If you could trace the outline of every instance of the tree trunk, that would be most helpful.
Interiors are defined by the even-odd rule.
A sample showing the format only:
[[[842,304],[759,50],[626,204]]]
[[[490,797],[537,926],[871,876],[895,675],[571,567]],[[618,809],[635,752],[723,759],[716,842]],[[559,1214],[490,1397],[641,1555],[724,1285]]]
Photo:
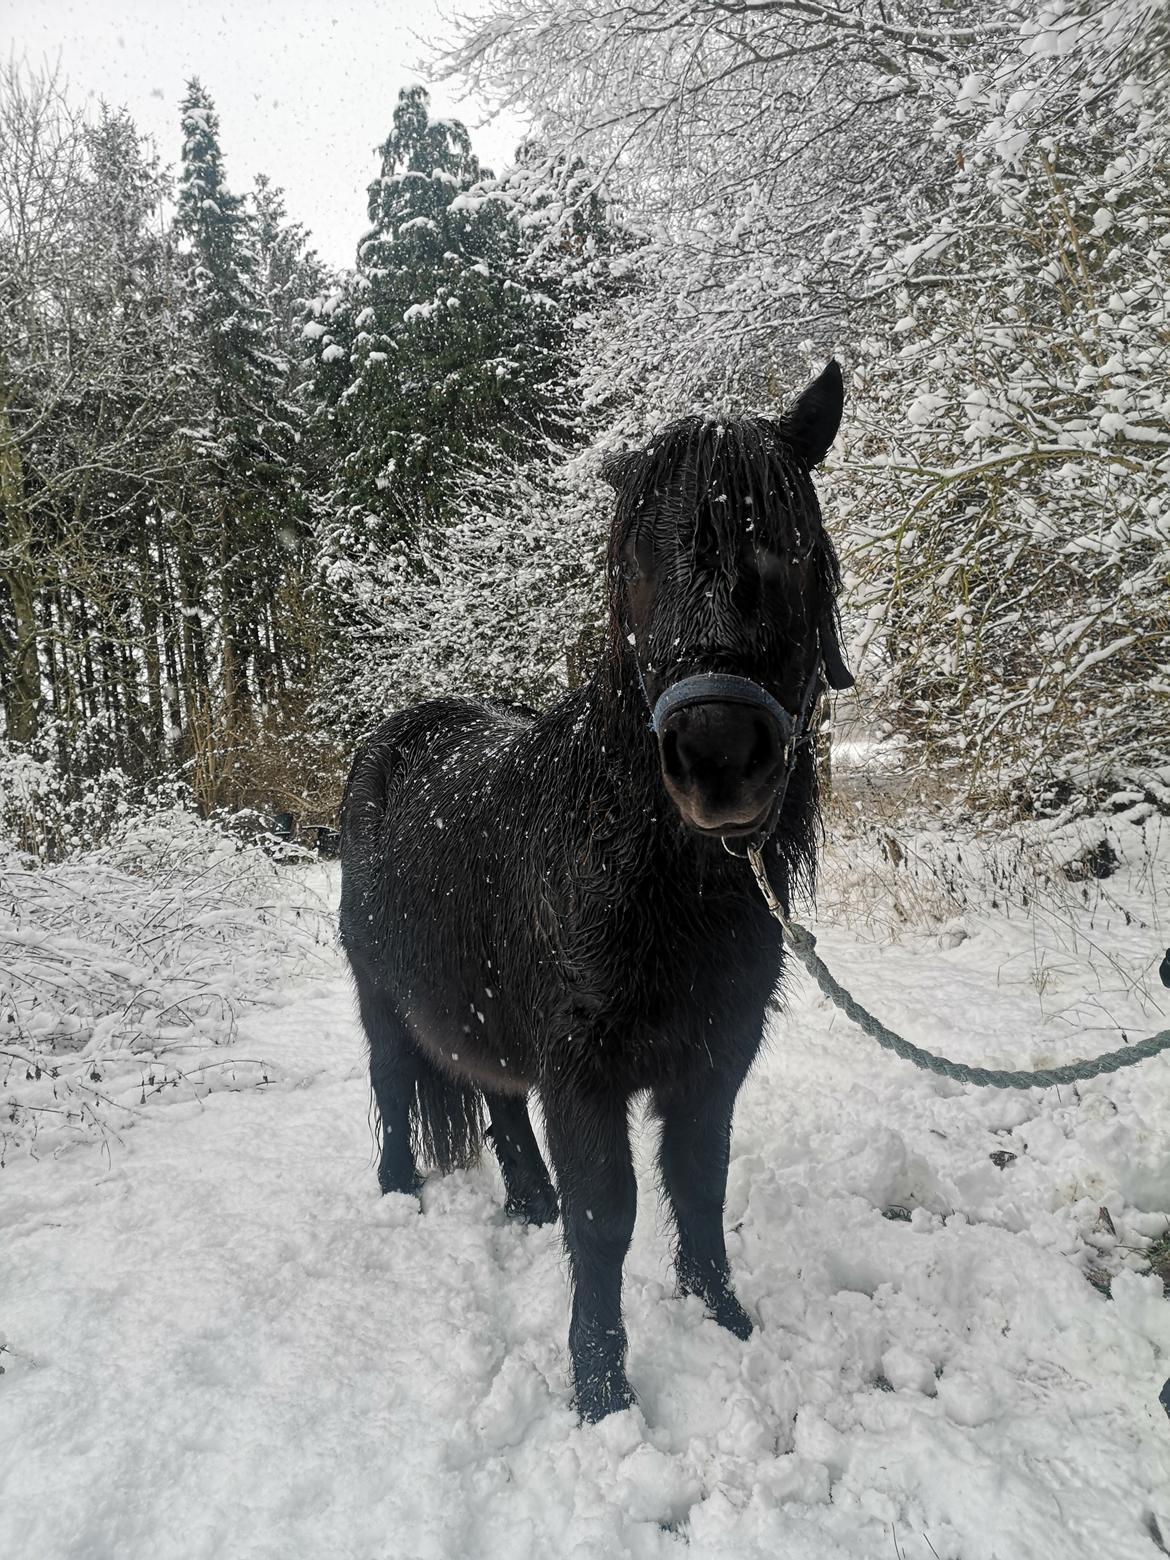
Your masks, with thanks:
[[[12,605],[15,634],[1,678],[8,736],[19,743],[29,743],[37,734],[41,683],[38,644],[37,604],[39,583],[33,553],[32,531],[27,511],[21,454],[14,435],[6,401],[0,396],[0,542],[0,577],[6,585]]]
[[[140,583],[139,598],[143,637],[143,652],[148,712],[148,767],[152,770],[165,761],[164,726],[159,645],[159,620],[163,593],[151,567],[147,523],[144,519],[140,529],[138,546]]]

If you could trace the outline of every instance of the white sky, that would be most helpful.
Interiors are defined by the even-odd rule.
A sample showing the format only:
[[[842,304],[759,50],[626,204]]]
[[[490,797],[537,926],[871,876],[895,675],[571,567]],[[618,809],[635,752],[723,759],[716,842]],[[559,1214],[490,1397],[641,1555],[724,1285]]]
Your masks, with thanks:
[[[0,7],[0,52],[37,64],[59,62],[76,98],[101,98],[130,110],[141,131],[153,136],[165,163],[176,164],[179,152],[179,106],[188,76],[199,75],[217,107],[229,187],[242,194],[260,171],[285,188],[290,216],[306,224],[322,257],[336,266],[352,264],[356,240],[365,228],[365,187],[378,169],[373,148],[385,139],[400,86],[428,78],[419,65],[428,45],[446,34],[437,0],[122,0],[4,0]],[[433,113],[464,119],[481,160],[497,170],[509,160],[521,133],[516,121],[487,123],[482,106],[455,98],[447,87],[432,87]],[[459,10],[475,10],[464,0]]]

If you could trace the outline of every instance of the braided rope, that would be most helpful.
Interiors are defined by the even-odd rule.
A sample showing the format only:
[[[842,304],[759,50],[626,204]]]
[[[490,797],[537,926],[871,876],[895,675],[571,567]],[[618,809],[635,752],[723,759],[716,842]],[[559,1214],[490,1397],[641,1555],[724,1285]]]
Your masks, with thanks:
[[[954,1062],[917,1047],[884,1026],[836,980],[815,951],[816,938],[807,928],[789,920],[769,882],[760,849],[752,846],[747,853],[758,885],[770,912],[781,925],[786,942],[827,997],[879,1045],[920,1068],[965,1083],[998,1088],[1044,1088],[1067,1084],[1114,1072],[1170,1049],[1170,1029],[1117,1050],[1063,1066],[1029,1071],[1016,1071],[970,1066]]]

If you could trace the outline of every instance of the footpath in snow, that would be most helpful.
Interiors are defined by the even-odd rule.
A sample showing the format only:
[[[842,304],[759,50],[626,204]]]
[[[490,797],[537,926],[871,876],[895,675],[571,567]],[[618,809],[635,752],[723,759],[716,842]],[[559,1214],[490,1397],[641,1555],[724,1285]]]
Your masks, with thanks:
[[[377,1195],[361,1038],[339,956],[329,947],[282,970],[269,1005],[246,1009],[219,1061],[240,1059],[225,1087],[147,1090],[123,1129],[9,1155],[0,1177],[0,1363],[0,1555],[29,1560],[610,1560],[688,1555],[705,1560],[1154,1560],[1170,1546],[1170,1420],[1157,1399],[1170,1373],[1170,1303],[1149,1267],[1170,1211],[1170,1058],[1074,1090],[1009,1094],[958,1087],[888,1058],[831,1011],[803,976],[795,976],[737,1116],[727,1212],[731,1269],[758,1330],[740,1344],[671,1291],[668,1232],[656,1205],[650,1124],[640,1132],[640,1216],[625,1275],[632,1379],[641,1404],[597,1427],[579,1427],[568,1402],[566,1280],[557,1231],[507,1224],[495,1164],[426,1184],[422,1203]],[[840,852],[821,895],[820,948],[836,972],[893,1027],[961,1059],[1027,1066],[1087,1054],[1156,1029],[1158,925],[1155,818],[1124,872],[1035,919],[1019,910],[1019,874],[1001,888],[999,910],[963,908],[950,856],[913,878],[895,858],[884,881]],[[337,898],[335,868],[285,869],[292,911]],[[902,931],[877,919],[902,893]]]

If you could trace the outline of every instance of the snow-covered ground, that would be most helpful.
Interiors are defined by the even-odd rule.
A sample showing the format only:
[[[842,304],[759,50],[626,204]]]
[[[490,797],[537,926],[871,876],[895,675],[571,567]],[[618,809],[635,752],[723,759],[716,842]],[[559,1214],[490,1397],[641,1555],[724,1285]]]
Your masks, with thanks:
[[[1007,1094],[951,1086],[879,1053],[797,976],[738,1110],[727,1214],[732,1270],[757,1332],[743,1345],[672,1293],[667,1232],[655,1202],[650,1126],[640,1136],[640,1216],[625,1275],[631,1375],[641,1405],[596,1427],[579,1427],[568,1401],[566,1284],[558,1231],[505,1224],[495,1164],[426,1185],[423,1206],[376,1191],[361,1040],[339,956],[292,940],[265,1006],[244,1007],[215,1048],[215,1090],[191,1063],[165,1089],[143,1089],[81,1131],[14,1142],[1,1175],[0,1555],[23,1559],[550,1560],[683,1556],[755,1560],[1153,1560],[1170,1538],[1170,1419],[1157,1400],[1170,1371],[1170,1303],[1147,1267],[1170,1211],[1170,1056],[1076,1090]],[[1166,1025],[1156,973],[1166,828],[1139,808],[1115,827],[1124,869],[1101,884],[1054,886],[1027,856],[972,864],[972,849],[875,836],[837,849],[821,895],[820,948],[837,974],[896,1029],[956,1057],[1024,1066],[1089,1054]],[[337,893],[334,867],[285,867],[286,918],[301,925]],[[24,1068],[0,1080],[0,1100],[42,1087]]]

